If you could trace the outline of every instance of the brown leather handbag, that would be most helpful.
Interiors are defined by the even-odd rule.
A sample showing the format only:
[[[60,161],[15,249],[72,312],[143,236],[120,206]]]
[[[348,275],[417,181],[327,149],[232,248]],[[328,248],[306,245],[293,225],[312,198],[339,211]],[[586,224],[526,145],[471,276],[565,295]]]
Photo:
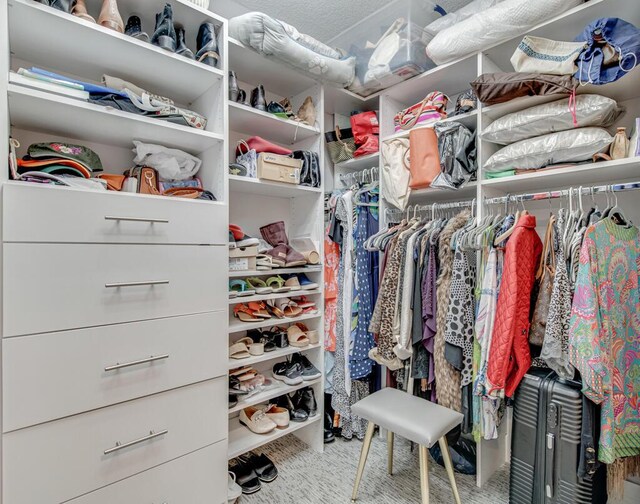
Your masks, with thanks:
[[[419,189],[429,187],[433,181],[441,172],[440,161],[437,136],[433,128],[418,128],[410,131],[410,164],[411,180],[410,185],[411,189]]]

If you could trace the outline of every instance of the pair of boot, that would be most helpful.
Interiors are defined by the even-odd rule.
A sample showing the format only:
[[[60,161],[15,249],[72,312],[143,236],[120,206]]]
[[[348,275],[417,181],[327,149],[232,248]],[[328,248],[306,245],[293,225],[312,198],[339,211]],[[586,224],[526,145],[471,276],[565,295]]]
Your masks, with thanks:
[[[246,92],[239,87],[236,73],[233,71],[229,71],[229,100],[233,102],[241,103],[247,106],[250,106],[262,111],[267,111],[267,105],[265,91],[262,85],[257,86],[251,93],[250,102],[247,102],[247,97]]]
[[[289,242],[286,233],[284,221],[279,221],[260,228],[261,235],[266,242],[274,248],[266,251],[266,255],[270,256],[273,263],[281,267],[291,267],[304,266],[308,263],[303,255],[289,246]]]
[[[290,420],[293,422],[303,422],[312,417],[316,416],[318,408],[313,388],[309,387],[304,388],[296,391],[292,398],[289,394],[279,397],[276,401],[277,405],[286,409],[289,411]]]
[[[85,0],[37,0],[42,4],[73,15],[90,22],[96,23],[96,20],[88,13]],[[97,23],[108,28],[110,28],[122,33],[124,32],[124,26],[123,21],[119,13],[116,0],[103,0],[103,4],[101,10]]]

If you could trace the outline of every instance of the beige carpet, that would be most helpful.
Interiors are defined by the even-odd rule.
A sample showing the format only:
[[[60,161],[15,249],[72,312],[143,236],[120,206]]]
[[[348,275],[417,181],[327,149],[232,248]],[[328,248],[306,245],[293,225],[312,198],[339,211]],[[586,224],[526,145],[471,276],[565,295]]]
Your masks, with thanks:
[[[263,448],[263,452],[271,458],[279,470],[279,477],[272,483],[263,485],[262,490],[251,496],[242,496],[239,504],[349,504],[357,464],[362,443],[356,440],[346,441],[338,439],[333,443],[325,446],[325,454],[319,454],[311,450],[294,436],[287,436]],[[417,452],[411,453],[409,442],[400,439],[396,441],[393,477],[386,473],[386,442],[377,435],[372,445],[359,493],[358,504],[420,504],[420,490]],[[482,490],[476,487],[474,476],[455,475],[463,504],[507,504],[509,472],[505,465]],[[430,503],[435,504],[448,504],[454,502],[445,470],[430,460]]]

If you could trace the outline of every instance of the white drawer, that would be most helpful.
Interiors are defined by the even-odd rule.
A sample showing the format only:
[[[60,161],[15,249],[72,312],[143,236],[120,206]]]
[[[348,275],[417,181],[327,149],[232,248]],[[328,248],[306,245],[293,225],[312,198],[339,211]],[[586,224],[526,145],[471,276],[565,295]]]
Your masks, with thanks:
[[[219,203],[163,197],[143,196],[112,192],[104,193],[24,183],[10,183],[3,186],[3,241],[8,242],[129,243],[180,244],[227,244],[228,238],[226,207]]]
[[[222,504],[227,502],[227,474],[226,441],[222,441],[190,454],[73,500],[68,504]]]
[[[2,359],[3,393],[3,430],[6,432],[155,393],[225,375],[227,371],[227,311],[179,317],[6,339],[3,346]],[[153,355],[157,360],[110,370],[104,370],[117,364],[124,365],[149,358]]]
[[[8,243],[3,246],[4,281],[3,337],[79,328],[220,310],[228,306],[227,281],[228,247],[210,246],[68,244],[36,244]],[[145,283],[144,285],[116,286],[136,282]],[[153,286],[149,282],[162,282]]]
[[[59,503],[82,495],[225,439],[228,428],[228,414],[224,406],[228,387],[226,377],[213,380],[83,414],[9,433],[3,436],[3,502],[14,504]],[[122,447],[105,455],[105,451],[117,447],[119,442]],[[167,432],[152,439],[140,441],[153,434],[161,434]]]

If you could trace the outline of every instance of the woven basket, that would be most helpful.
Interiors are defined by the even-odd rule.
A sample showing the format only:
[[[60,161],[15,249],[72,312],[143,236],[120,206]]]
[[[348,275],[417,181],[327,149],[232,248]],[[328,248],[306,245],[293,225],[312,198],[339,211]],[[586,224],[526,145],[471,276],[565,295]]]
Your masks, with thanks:
[[[199,7],[203,8],[204,9],[208,9],[210,1],[211,0],[187,0],[190,2],[194,4]]]

